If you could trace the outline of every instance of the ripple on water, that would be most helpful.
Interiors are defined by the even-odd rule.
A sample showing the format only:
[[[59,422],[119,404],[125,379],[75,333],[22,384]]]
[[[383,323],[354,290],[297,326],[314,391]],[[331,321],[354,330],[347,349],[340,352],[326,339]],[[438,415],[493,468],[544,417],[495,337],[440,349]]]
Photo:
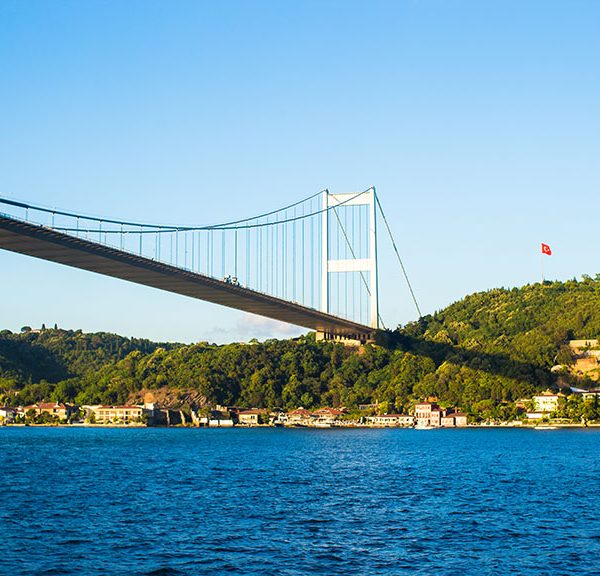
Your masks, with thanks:
[[[597,573],[593,560],[600,552],[600,524],[595,486],[600,473],[600,432],[559,431],[544,436],[524,430],[474,430],[421,434],[408,430],[355,431],[139,429],[135,430],[2,428],[0,432],[0,452],[9,464],[0,475],[0,532],[3,566],[11,566],[10,575],[62,574],[184,576],[233,573],[286,576],[353,574],[385,575],[518,574],[529,576]]]

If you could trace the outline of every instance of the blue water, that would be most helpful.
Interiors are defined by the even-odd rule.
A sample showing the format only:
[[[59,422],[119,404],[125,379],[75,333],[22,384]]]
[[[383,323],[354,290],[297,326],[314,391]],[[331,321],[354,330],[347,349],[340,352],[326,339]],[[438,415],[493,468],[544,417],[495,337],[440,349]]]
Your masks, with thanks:
[[[0,520],[0,574],[189,575],[237,573],[268,575],[344,574],[477,575],[565,575],[600,574],[600,431],[456,430],[416,431],[412,430],[134,429],[0,428]]]

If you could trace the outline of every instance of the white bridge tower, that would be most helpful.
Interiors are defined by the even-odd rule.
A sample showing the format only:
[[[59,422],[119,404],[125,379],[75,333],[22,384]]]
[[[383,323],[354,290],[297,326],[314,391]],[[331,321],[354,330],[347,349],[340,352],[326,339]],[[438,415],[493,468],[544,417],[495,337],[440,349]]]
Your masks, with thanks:
[[[376,201],[376,189],[372,187],[362,194],[351,193],[333,194],[327,190],[323,191],[322,238],[321,306],[321,312],[330,313],[330,273],[353,273],[360,272],[362,279],[366,284],[369,306],[369,323],[374,333],[379,327],[377,251]],[[367,254],[358,254],[366,257],[356,257],[347,235],[344,231],[344,240],[350,247],[353,258],[333,259],[329,239],[330,219],[335,211],[329,209],[338,206],[343,207],[360,206],[368,206],[368,247]],[[317,335],[319,339],[336,339],[335,335],[325,333]],[[365,335],[357,335],[357,339],[365,341]]]

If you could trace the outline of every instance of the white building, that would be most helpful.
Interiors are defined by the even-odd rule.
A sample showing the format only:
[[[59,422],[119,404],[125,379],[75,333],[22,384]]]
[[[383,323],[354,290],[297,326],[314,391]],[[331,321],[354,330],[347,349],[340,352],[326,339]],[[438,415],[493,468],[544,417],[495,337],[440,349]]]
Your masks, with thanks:
[[[6,422],[4,423],[14,422],[17,413],[15,409],[10,407],[0,407],[0,422]]]
[[[559,395],[550,392],[546,392],[540,395],[533,396],[534,410],[535,412],[550,413],[554,412],[558,409]]]
[[[369,416],[365,418],[366,422],[375,427],[409,427],[413,426],[415,418],[413,416],[401,414],[387,414],[381,415]]]
[[[438,427],[441,425],[441,419],[442,413],[438,406],[435,403],[425,402],[415,404],[415,422],[417,426]]]

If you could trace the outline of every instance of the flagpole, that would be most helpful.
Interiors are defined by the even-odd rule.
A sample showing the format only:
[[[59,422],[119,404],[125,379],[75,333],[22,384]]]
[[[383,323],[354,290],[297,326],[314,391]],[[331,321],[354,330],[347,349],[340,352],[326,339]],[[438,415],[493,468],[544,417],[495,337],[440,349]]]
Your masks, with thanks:
[[[552,251],[549,245],[542,243],[541,246],[540,260],[542,279],[542,285],[545,281],[544,272],[544,263],[543,265],[544,257],[545,255],[550,256],[552,255]]]
[[[543,261],[544,255],[543,251],[540,250],[540,259],[541,269],[542,285],[543,285],[545,280],[544,275],[544,268]]]

